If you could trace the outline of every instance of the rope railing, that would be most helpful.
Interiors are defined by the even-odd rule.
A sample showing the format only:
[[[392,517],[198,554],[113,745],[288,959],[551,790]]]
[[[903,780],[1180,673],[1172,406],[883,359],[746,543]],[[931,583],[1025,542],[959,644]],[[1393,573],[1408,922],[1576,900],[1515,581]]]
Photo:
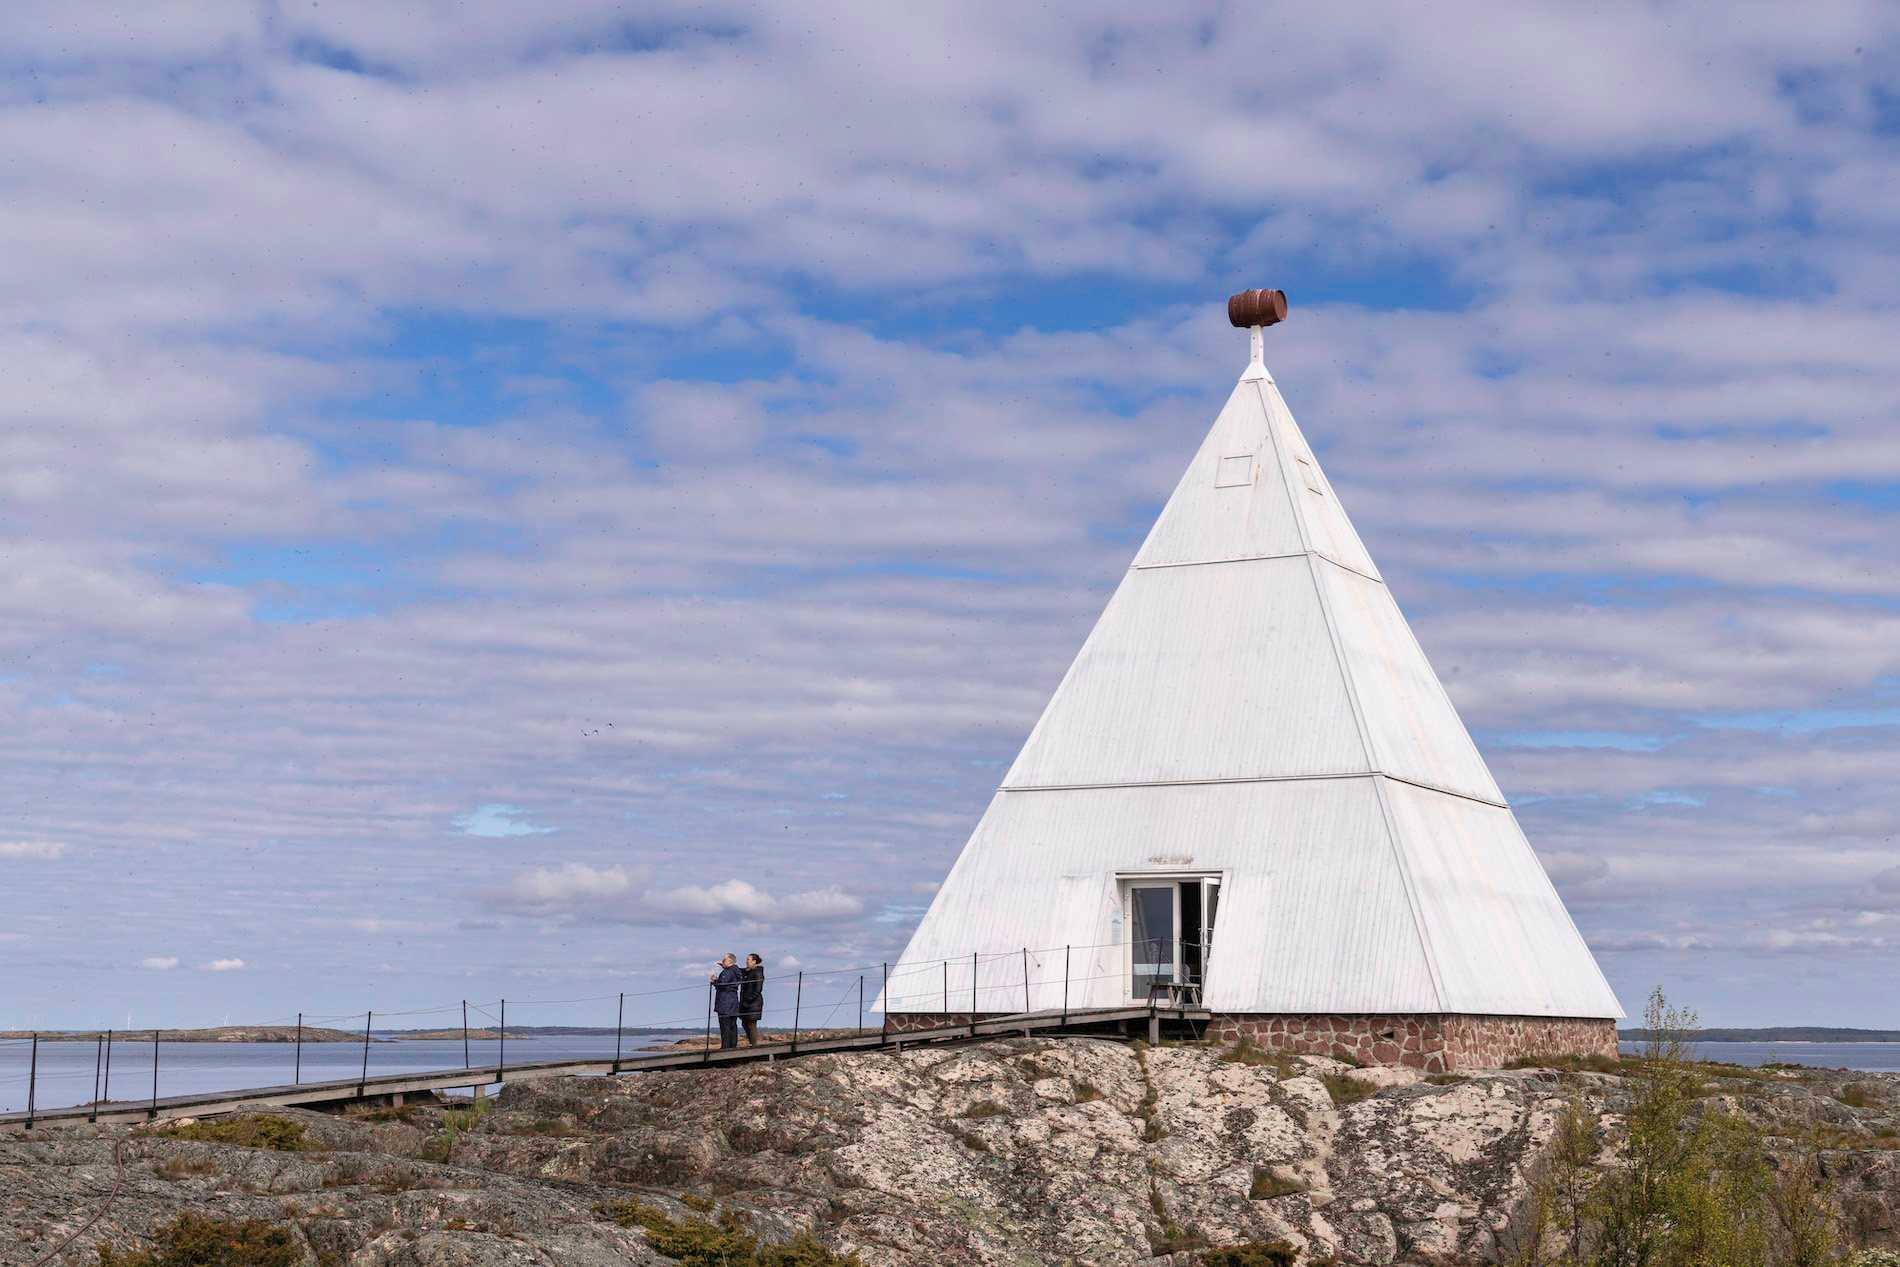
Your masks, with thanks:
[[[459,1000],[453,1004],[334,1014],[300,1013],[243,1027],[294,1028],[291,1086],[302,1085],[307,1028],[348,1026],[361,1031],[361,1056],[351,1071],[360,1090],[369,1082],[377,1022],[428,1016],[453,1018],[439,1029],[452,1036],[459,1027],[464,1057],[461,1069],[506,1081],[510,1007],[519,1032],[526,1009],[612,1003],[615,1011],[613,1066],[617,1072],[625,1054],[625,1036],[699,1029],[710,1060],[718,993],[751,983],[762,992],[758,1011],[748,1013],[753,1026],[789,1035],[792,1048],[815,1031],[889,1034],[892,1013],[969,1017],[973,1033],[978,1015],[1083,1011],[1104,1006],[1093,987],[1115,979],[1127,983],[1119,1001],[1154,1002],[1153,984],[1146,1000],[1134,996],[1140,979],[1192,991],[1205,985],[1207,945],[1175,938],[1144,939],[972,953],[939,959],[767,973],[746,983],[692,983],[605,994],[546,999]],[[93,1118],[112,1098],[113,1058],[118,1048],[119,1077],[136,1076],[151,1117],[157,1115],[164,1034],[211,1028],[174,1026],[135,1031],[106,1029],[64,1035],[62,1045],[93,1041],[92,1097],[71,1102],[91,1108]],[[0,1076],[0,1086],[27,1086],[25,1125],[33,1127],[43,1085],[85,1084],[86,1070],[41,1070],[42,1033],[0,1040],[0,1047],[29,1050],[27,1073]],[[701,996],[705,1005],[688,1014],[626,1023],[626,1001]],[[812,987],[844,978],[842,991],[811,995]],[[475,1061],[476,1043],[495,1046],[495,1060]],[[1098,971],[1105,951],[1121,952],[1113,971]],[[847,1027],[832,1024],[847,1007],[855,1023]],[[604,1027],[583,1026],[586,1033],[604,1036]],[[764,1001],[782,999],[789,989],[792,1003]],[[866,1014],[880,1018],[867,1030]]]

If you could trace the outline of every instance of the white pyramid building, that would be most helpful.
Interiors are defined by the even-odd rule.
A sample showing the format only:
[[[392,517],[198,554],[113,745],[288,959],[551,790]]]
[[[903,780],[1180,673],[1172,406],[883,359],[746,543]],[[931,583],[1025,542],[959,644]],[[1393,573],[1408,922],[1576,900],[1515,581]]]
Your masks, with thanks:
[[[1248,1034],[1271,1045],[1437,1069],[1495,1064],[1516,1054],[1613,1051],[1619,1006],[1264,366],[1255,355],[916,930],[881,1003],[899,1025],[941,1024],[943,1016],[1112,1007],[1163,996],[1215,1013],[1218,1033]]]

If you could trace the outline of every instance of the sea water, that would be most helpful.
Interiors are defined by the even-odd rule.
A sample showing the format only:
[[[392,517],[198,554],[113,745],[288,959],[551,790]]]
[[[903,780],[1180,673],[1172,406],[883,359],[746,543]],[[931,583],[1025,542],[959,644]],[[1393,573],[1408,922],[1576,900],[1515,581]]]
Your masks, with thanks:
[[[1749,1066],[1777,1063],[1797,1064],[1823,1068],[1873,1072],[1900,1071],[1900,1042],[1862,1042],[1840,1043],[1808,1042],[1701,1042],[1690,1044],[1690,1053],[1695,1059]],[[1642,1044],[1625,1041],[1618,1045],[1625,1055],[1640,1055]]]
[[[295,1043],[165,1042],[158,1047],[158,1097],[291,1084],[294,1077],[308,1083],[362,1077],[365,1051],[362,1043],[303,1043],[300,1076],[297,1071],[298,1052]],[[494,1040],[470,1040],[466,1067],[460,1038],[448,1040],[373,1041],[368,1045],[368,1076],[473,1068],[470,1084],[481,1081],[480,1072],[494,1070],[502,1045]],[[95,1065],[104,1073],[95,1042],[39,1042],[35,1105],[42,1110],[90,1103],[94,1096]],[[509,1065],[548,1061],[611,1059],[617,1040],[611,1034],[516,1037],[511,1034],[505,1045]],[[153,1045],[148,1036],[142,1041],[135,1036],[116,1036],[112,1047],[109,1091],[101,1091],[101,1099],[146,1102],[153,1094]],[[26,1042],[0,1041],[0,1113],[27,1108],[30,1045]],[[623,1056],[664,1044],[681,1036],[628,1029],[620,1043]]]

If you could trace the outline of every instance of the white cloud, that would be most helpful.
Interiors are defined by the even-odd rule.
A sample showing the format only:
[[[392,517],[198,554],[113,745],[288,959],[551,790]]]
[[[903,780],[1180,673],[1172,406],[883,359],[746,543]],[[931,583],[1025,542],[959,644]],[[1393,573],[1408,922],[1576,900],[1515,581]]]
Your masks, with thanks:
[[[175,956],[149,956],[140,961],[140,967],[151,970],[170,970],[178,967],[179,959]]]
[[[634,889],[637,877],[625,867],[617,866],[597,868],[579,862],[569,862],[553,867],[541,867],[522,872],[509,881],[499,895],[505,904],[529,908],[557,908],[574,904],[595,903],[622,897]]]
[[[729,921],[746,926],[801,925],[854,917],[864,911],[863,901],[834,885],[776,896],[747,881],[733,878],[706,885],[655,889],[648,869],[567,862],[557,866],[533,868],[518,874],[487,898],[495,906],[564,919],[696,925]]]
[[[239,958],[219,958],[200,964],[198,968],[202,971],[221,973],[240,970],[246,967],[245,961]]]
[[[27,840],[25,841],[0,842],[0,859],[17,859],[54,860],[62,857],[68,851],[65,843]]]

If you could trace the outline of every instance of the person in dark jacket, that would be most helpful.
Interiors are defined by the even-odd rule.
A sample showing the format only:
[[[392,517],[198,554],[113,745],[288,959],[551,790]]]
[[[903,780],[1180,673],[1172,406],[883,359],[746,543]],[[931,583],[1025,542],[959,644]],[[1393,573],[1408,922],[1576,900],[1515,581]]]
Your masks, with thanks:
[[[747,1046],[758,1046],[758,1025],[763,1013],[763,993],[765,974],[762,958],[756,953],[749,953],[743,970],[739,998],[739,1017],[743,1025]]]
[[[719,961],[717,970],[709,977],[714,995],[712,1008],[718,1017],[720,1029],[720,1050],[737,1048],[739,998],[743,973],[736,965],[736,957],[728,952]]]

